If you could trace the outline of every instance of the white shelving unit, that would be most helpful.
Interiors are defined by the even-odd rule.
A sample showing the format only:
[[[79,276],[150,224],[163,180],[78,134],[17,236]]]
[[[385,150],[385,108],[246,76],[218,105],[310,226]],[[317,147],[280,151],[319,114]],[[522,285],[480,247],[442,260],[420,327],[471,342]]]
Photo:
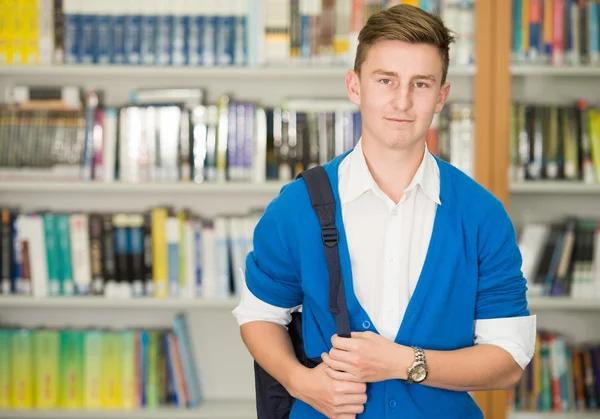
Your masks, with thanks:
[[[286,183],[272,181],[261,183],[227,182],[219,183],[138,183],[112,182],[99,182],[35,181],[9,181],[0,179],[0,192],[7,193],[15,192],[32,193],[70,193],[87,194],[108,193],[135,194],[164,193],[195,194],[207,195],[212,194],[237,194],[246,195],[259,194],[275,196]]]
[[[192,409],[166,408],[160,408],[152,410],[72,410],[63,409],[49,410],[37,409],[16,411],[0,410],[0,418],[23,419],[124,419],[220,419],[256,419],[255,407],[252,402],[241,400],[229,400],[225,401],[211,401],[203,403],[200,407]]]
[[[600,412],[571,412],[559,413],[545,412],[541,413],[535,412],[514,412],[510,414],[510,419],[600,419]]]
[[[600,194],[600,184],[587,184],[579,182],[565,181],[533,181],[527,182],[515,183],[511,185],[511,192],[514,194],[557,194],[561,195],[582,194]]]
[[[121,309],[129,309],[133,310],[138,309],[163,310],[180,310],[216,309],[228,311],[233,310],[238,303],[239,299],[233,297],[220,299],[207,299],[197,298],[193,299],[173,298],[125,298],[87,297],[53,297],[41,298],[18,296],[0,296],[0,308],[13,308],[46,309],[50,308],[63,310],[72,309],[102,309],[106,310]]]
[[[559,221],[568,216],[588,217],[600,219],[600,184],[588,184],[564,181],[534,181],[511,184],[510,189],[510,215],[517,229],[527,222],[550,222]],[[592,104],[598,105],[600,96],[600,66],[592,67],[553,67],[530,65],[513,65],[511,69],[512,77],[512,100],[524,103],[534,103],[552,105],[569,105],[580,99],[588,100]],[[563,334],[569,342],[577,344],[595,340],[600,342],[600,330],[597,326],[600,319],[600,298],[592,296],[588,299],[572,299],[568,297],[552,298],[529,297],[529,310],[537,316],[537,330],[549,330]],[[522,412],[512,412],[508,414],[509,419],[591,419],[600,418],[600,412],[576,412],[554,413]]]
[[[566,66],[560,67],[556,66],[536,65],[517,65],[519,64],[511,66],[511,74],[514,76],[532,76],[537,77],[541,76],[564,77],[595,77],[600,76],[600,66]]]

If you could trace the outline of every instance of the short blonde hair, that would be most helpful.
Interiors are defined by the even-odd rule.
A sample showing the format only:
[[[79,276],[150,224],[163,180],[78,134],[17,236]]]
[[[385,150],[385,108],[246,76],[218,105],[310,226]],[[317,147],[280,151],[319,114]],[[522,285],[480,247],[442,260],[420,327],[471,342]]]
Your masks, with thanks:
[[[359,76],[361,66],[364,61],[371,46],[380,40],[395,40],[414,44],[423,43],[432,45],[438,49],[442,60],[442,77],[441,84],[445,83],[449,65],[449,48],[455,39],[440,17],[425,11],[417,7],[405,4],[399,4],[371,16],[359,34],[358,43],[354,66],[354,70]]]

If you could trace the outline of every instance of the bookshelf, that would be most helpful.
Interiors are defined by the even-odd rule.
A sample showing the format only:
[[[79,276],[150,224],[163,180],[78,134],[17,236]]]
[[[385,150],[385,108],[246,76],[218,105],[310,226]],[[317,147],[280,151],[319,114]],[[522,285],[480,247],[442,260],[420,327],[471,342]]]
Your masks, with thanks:
[[[55,65],[0,66],[0,92],[11,84],[54,85],[65,85],[74,84],[86,89],[102,89],[104,93],[105,103],[112,106],[127,103],[131,91],[135,89],[152,88],[201,87],[205,90],[207,102],[215,102],[220,95],[229,94],[236,99],[247,100],[258,100],[264,106],[279,106],[284,98],[313,98],[318,99],[347,98],[344,77],[350,65],[342,66],[315,65],[283,66],[269,65],[257,67],[174,67]],[[454,66],[449,70],[448,79],[453,85],[451,94],[454,101],[471,101],[473,96],[473,78],[477,67],[471,66]]]
[[[504,44],[504,53],[512,55],[513,59],[509,66],[511,102],[534,106],[561,107],[574,106],[577,100],[584,100],[592,107],[598,108],[600,93],[600,66],[596,63],[588,64],[586,60],[589,50],[581,50],[574,54],[568,50],[570,45],[575,45],[574,36],[582,36],[584,32],[574,35],[568,31],[574,26],[567,19],[571,12],[565,14],[565,20],[558,16],[552,16],[556,11],[543,11],[546,2],[538,2],[542,9],[539,25],[540,43],[548,42],[547,35],[570,37],[573,43],[564,44],[564,63],[560,65],[551,64],[552,60],[561,60],[561,53],[545,57],[546,45],[541,47],[536,57],[527,42],[516,42],[524,33],[527,22],[520,21],[527,13],[512,13],[514,7],[536,7],[534,2],[511,0],[511,14],[504,15],[504,21],[510,29],[508,35],[509,45]],[[541,179],[515,182],[507,182],[506,186],[494,191],[506,197],[504,202],[518,231],[530,223],[557,223],[569,216],[595,220],[600,219],[600,183],[592,182]],[[600,306],[599,293],[590,291],[588,299],[576,299],[569,297],[555,297],[549,298],[529,297],[529,306],[532,313],[537,315],[538,331],[557,333],[576,346],[600,342],[600,336],[597,325],[600,320]],[[583,418],[600,418],[600,411],[556,413],[516,411],[500,402],[493,418],[526,419],[556,418],[560,419]],[[510,130],[515,129],[509,117],[504,122],[505,134],[497,138],[508,150],[511,146]],[[595,7],[590,2],[586,7],[582,1],[577,7],[574,3],[564,2],[577,8],[582,17],[588,7]],[[508,160],[496,170],[498,174],[504,176],[512,163]],[[562,22],[564,31],[552,31],[557,21]],[[535,28],[530,20],[529,27],[531,36],[535,37]],[[556,52],[555,44],[548,50]],[[599,25],[590,19],[590,25]],[[555,17],[551,23],[549,17]],[[597,263],[595,256],[592,263]]]

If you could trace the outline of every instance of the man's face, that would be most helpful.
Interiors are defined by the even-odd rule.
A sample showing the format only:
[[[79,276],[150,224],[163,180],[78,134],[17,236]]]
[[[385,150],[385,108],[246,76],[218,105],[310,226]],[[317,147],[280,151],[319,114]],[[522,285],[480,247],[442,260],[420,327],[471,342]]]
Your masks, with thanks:
[[[400,41],[385,40],[378,42],[371,46],[361,67],[360,77],[353,71],[348,72],[346,83],[350,99],[361,108],[363,124],[363,138],[367,141],[377,142],[387,148],[396,149],[407,149],[416,144],[421,144],[435,114],[441,111],[450,89],[449,83],[441,87],[442,69],[442,60],[436,47],[425,44],[413,44]]]

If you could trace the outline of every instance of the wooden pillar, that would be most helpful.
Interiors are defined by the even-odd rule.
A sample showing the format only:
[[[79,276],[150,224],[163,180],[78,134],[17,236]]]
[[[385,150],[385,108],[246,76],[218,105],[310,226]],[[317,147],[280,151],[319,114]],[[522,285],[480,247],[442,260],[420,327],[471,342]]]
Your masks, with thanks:
[[[510,59],[511,53],[512,15],[512,0],[475,0],[476,27],[475,54],[476,66],[475,89],[475,179],[501,200],[507,209],[509,204],[509,186],[508,182],[511,91]],[[482,410],[486,419],[507,419],[507,391],[472,392],[475,400]]]

